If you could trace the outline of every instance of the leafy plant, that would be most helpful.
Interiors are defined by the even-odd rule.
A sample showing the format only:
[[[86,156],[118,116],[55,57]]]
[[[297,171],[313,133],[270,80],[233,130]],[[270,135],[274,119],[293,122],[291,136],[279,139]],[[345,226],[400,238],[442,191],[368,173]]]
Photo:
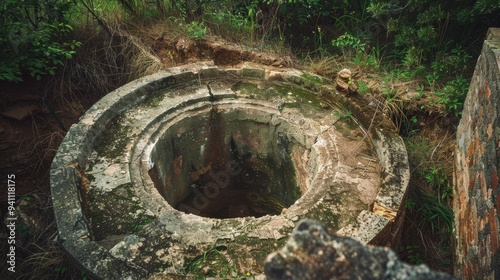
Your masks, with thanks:
[[[339,118],[342,119],[349,119],[353,116],[352,111],[351,111],[346,108],[341,108],[341,111],[339,111],[336,113]]]
[[[460,47],[457,47],[448,52],[438,55],[435,60],[431,64],[431,68],[433,72],[436,77],[448,77],[452,76],[463,75],[467,70],[468,63],[471,59],[471,55],[464,50]]]
[[[427,230],[435,234],[445,234],[448,239],[453,229],[454,215],[449,205],[452,198],[452,189],[451,184],[450,171],[447,163],[434,159],[436,157],[441,160],[442,155],[436,153],[437,147],[431,146],[432,145],[429,139],[424,137],[414,137],[412,138],[407,138],[405,142],[408,152],[410,164],[415,171],[412,177],[419,182],[417,187],[410,189],[409,197],[406,205],[408,209],[416,215],[417,225],[419,229],[423,231]]]
[[[331,41],[331,44],[335,47],[341,50],[342,55],[345,57],[353,57],[362,56],[365,52],[366,44],[362,43],[360,39],[350,34],[345,34],[338,37],[338,38]]]
[[[114,1],[98,0],[88,2],[92,5],[95,4],[90,2],[96,2],[96,8],[101,6],[118,5],[121,7],[121,11],[117,11],[114,8],[107,12],[123,12],[137,19],[152,19],[165,18],[169,16],[173,16],[185,18],[193,21],[196,17],[196,14],[200,12],[202,1],[188,1],[184,0],[180,1],[161,1],[157,0],[153,1],[133,0],[118,0]]]
[[[397,95],[397,93],[392,86],[393,82],[396,78],[394,77],[394,73],[390,73],[390,74],[384,77],[383,80],[381,87],[382,89],[382,95],[385,97],[386,101],[390,103]]]
[[[193,21],[186,26],[186,31],[189,36],[194,39],[204,38],[206,36],[207,30],[206,25],[205,27],[204,23],[200,23],[195,21]]]
[[[74,3],[68,0],[51,1],[47,0],[21,1],[7,0],[0,7],[0,59],[3,63],[0,67],[0,80],[5,80],[13,82],[20,82],[24,73],[39,80],[45,75],[54,75],[57,68],[63,64],[64,60],[72,58],[75,53],[75,49],[82,44],[74,40],[67,39],[67,35],[72,29],[68,22],[68,11]]]
[[[251,25],[248,21],[248,17],[241,14],[236,14],[230,11],[221,10],[220,8],[212,7],[208,6],[207,9],[210,9],[205,13],[204,18],[205,22],[208,26],[215,34],[220,35],[228,39],[233,40],[241,40],[241,38],[248,38],[249,40],[253,40],[253,31],[251,30],[254,26]]]
[[[406,208],[410,210],[412,210],[415,206],[415,202],[413,198],[411,197],[409,197],[406,202],[405,205]]]
[[[424,263],[423,259],[419,251],[419,247],[414,245],[407,245],[406,248],[406,252],[408,256],[408,258],[411,264],[419,265]]]
[[[418,223],[419,227],[429,227],[433,233],[442,232],[446,233],[447,235],[451,234],[453,229],[454,217],[453,212],[450,207],[442,203],[440,199],[435,196],[421,193],[421,197],[419,206],[418,211],[420,215],[420,219]]]
[[[444,202],[445,203],[450,200],[453,196],[451,183],[448,176],[445,174],[444,170],[436,167],[432,167],[424,171],[425,175],[425,179],[428,184],[437,192],[437,196],[440,202]]]
[[[320,51],[320,53],[325,54],[325,50],[323,44],[324,33],[323,32],[320,26],[318,26],[316,30],[313,31],[313,35],[314,49]]]
[[[469,87],[469,83],[462,76],[458,76],[453,80],[447,83],[440,91],[436,91],[435,94],[437,98],[436,103],[444,105],[443,113],[453,113],[457,116],[460,116],[462,111],[464,101]]]

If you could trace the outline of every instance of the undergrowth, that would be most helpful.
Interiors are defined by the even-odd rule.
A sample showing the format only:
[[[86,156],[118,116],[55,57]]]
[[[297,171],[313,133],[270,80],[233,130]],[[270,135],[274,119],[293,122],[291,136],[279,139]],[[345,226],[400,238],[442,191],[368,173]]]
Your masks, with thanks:
[[[399,252],[400,256],[405,260],[414,264],[424,263],[435,269],[442,270],[452,273],[452,247],[451,243],[454,219],[451,204],[453,197],[452,189],[453,143],[454,134],[445,129],[437,128],[432,131],[440,136],[430,138],[423,133],[404,138],[407,149],[411,171],[411,178],[409,188],[409,193],[405,207],[407,212]]]
[[[336,73],[346,66],[353,72],[353,80],[358,86],[358,93],[376,104],[394,123],[396,127],[404,138],[408,153],[411,171],[408,199],[406,203],[406,213],[401,242],[397,249],[399,255],[404,261],[414,264],[426,264],[435,269],[452,273],[452,246],[451,242],[454,219],[451,204],[453,198],[452,189],[452,178],[454,130],[450,123],[456,125],[461,112],[468,84],[462,75],[452,78],[443,75],[443,71],[422,67],[417,71],[402,67],[398,64],[385,63],[378,55],[378,51],[370,50],[360,41],[347,33],[331,43],[339,51],[329,54],[324,50],[315,56],[308,55],[304,60],[308,70],[334,79]],[[469,57],[460,57],[462,68]],[[433,72],[435,80],[428,78]],[[451,70],[445,66],[438,68]],[[445,83],[439,82],[445,77]],[[459,58],[449,58],[455,61]],[[450,63],[446,65],[458,66]]]
[[[91,278],[83,272],[68,258],[57,237],[57,227],[54,219],[50,200],[44,196],[36,192],[32,192],[24,195],[17,200],[17,204],[24,214],[19,216],[16,225],[16,258],[15,277],[6,279],[71,279],[86,280]],[[12,272],[6,270],[8,266],[2,265],[2,275],[12,275]],[[2,252],[7,252],[8,242],[2,242]]]

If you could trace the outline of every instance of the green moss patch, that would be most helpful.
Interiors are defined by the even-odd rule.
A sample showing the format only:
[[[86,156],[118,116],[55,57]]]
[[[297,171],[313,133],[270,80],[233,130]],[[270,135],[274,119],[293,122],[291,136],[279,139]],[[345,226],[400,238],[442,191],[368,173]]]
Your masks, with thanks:
[[[87,195],[88,203],[87,207],[88,213],[89,224],[91,228],[92,238],[97,241],[104,239],[107,235],[116,235],[134,233],[138,231],[148,224],[155,218],[149,215],[145,214],[145,209],[141,201],[135,195],[131,189],[131,184],[125,184],[116,188],[109,192],[103,192],[96,189],[91,189]],[[123,213],[118,216],[117,213]]]
[[[111,159],[115,159],[122,155],[124,150],[129,142],[130,141],[128,133],[129,128],[121,125],[120,118],[114,118],[111,122],[107,124],[106,129],[103,134],[101,138],[97,140],[94,146],[94,150],[101,156]]]

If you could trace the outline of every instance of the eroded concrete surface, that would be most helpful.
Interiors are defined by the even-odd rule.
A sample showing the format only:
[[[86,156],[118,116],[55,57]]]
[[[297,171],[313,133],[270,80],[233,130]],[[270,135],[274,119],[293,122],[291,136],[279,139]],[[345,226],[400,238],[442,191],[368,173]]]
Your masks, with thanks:
[[[220,69],[205,62],[175,68],[140,79],[116,90],[97,102],[68,133],[52,165],[51,182],[54,205],[60,235],[67,250],[85,269],[101,278],[143,279],[148,277],[157,279],[188,275],[199,260],[215,250],[219,257],[213,262],[207,275],[224,276],[229,265],[232,277],[262,274],[264,257],[282,245],[298,220],[303,218],[316,219],[341,234],[353,237],[365,243],[390,244],[395,237],[409,175],[406,153],[403,143],[375,106],[361,99],[354,104],[336,91],[329,82],[319,77],[292,69],[273,69],[247,65],[237,69]],[[224,213],[232,218],[213,218],[214,213]]]

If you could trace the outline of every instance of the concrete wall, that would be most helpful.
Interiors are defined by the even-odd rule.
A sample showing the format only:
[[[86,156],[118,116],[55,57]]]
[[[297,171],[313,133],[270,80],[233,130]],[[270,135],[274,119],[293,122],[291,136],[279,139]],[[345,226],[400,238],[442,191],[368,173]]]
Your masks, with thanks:
[[[453,208],[455,215],[455,247],[454,274],[465,279],[500,279],[499,223],[500,205],[499,171],[500,147],[500,44],[500,27],[489,31],[483,46],[482,52],[478,60],[465,103],[461,120],[457,132],[457,139],[455,157],[455,179]]]

